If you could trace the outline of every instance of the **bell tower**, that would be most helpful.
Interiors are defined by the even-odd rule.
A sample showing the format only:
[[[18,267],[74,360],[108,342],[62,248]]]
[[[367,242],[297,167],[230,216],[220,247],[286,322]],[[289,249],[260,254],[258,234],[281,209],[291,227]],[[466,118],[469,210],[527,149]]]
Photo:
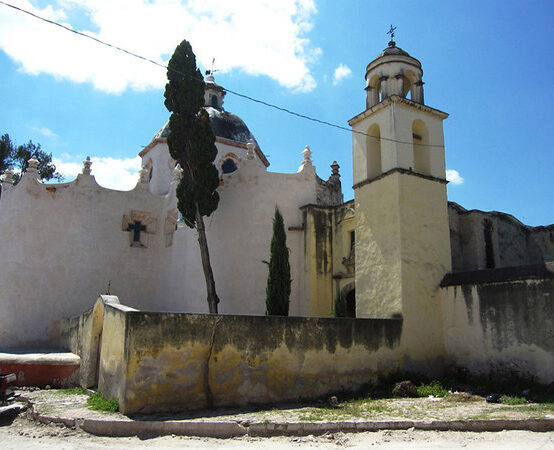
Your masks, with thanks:
[[[353,172],[355,198],[356,316],[370,318],[403,318],[403,334],[416,349],[421,342],[421,358],[437,356],[442,353],[442,323],[439,285],[444,275],[451,270],[450,238],[447,209],[444,139],[442,122],[448,114],[425,105],[424,101],[421,63],[399,47],[392,39],[381,54],[366,67],[366,110],[349,120],[353,133]]]

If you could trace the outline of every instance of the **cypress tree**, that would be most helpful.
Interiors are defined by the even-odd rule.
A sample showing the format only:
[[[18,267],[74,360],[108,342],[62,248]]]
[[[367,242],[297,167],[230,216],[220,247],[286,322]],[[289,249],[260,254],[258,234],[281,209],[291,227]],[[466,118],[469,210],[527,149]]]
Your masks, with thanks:
[[[271,242],[269,268],[266,291],[266,315],[275,315],[288,316],[289,306],[289,300],[291,289],[291,282],[289,258],[289,250],[286,245],[286,236],[283,218],[278,208],[276,207],[273,222],[273,236]]]
[[[170,132],[167,139],[170,154],[180,165],[183,170],[182,177],[176,190],[178,202],[177,206],[188,226],[197,230],[203,269],[206,281],[209,312],[216,313],[219,300],[215,288],[215,283],[211,266],[203,218],[210,215],[218,206],[219,196],[216,190],[219,185],[219,174],[213,162],[217,154],[215,138],[207,112],[203,109],[205,86],[201,72],[196,66],[196,60],[189,41],[183,40],[177,47],[168,64],[168,82],[165,89],[165,106],[172,113],[169,120]]]

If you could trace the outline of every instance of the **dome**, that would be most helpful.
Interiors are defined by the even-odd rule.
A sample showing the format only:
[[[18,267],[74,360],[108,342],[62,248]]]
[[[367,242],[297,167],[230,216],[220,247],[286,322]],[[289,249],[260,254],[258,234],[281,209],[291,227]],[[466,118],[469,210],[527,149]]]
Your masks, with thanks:
[[[259,148],[257,141],[241,118],[234,114],[208,106],[204,108],[208,113],[214,134],[218,137],[246,144],[252,139],[255,145]],[[153,139],[167,138],[169,134],[169,122],[167,122],[156,134]]]
[[[384,56],[395,55],[410,56],[410,55],[399,47],[396,47],[396,43],[393,41],[391,41],[387,44],[390,45],[379,54],[378,58]]]

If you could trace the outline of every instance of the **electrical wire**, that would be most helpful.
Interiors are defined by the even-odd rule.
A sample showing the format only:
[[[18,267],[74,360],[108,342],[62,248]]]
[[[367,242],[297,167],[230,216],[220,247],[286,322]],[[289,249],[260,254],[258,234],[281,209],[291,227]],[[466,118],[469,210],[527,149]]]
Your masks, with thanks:
[[[426,144],[409,141],[403,141],[369,134],[362,131],[356,130],[300,113],[294,111],[238,92],[224,87],[224,91],[234,95],[279,111],[307,120],[331,127],[383,141],[395,142],[401,144],[443,148],[445,147],[441,144]],[[0,0],[0,4],[26,14],[32,17],[58,27],[75,34],[92,40],[100,44],[127,54],[133,57],[137,58],[178,74],[193,81],[200,81],[183,73],[158,62],[125,49],[109,43],[90,35],[78,31],[52,20],[47,19],[32,12]]]

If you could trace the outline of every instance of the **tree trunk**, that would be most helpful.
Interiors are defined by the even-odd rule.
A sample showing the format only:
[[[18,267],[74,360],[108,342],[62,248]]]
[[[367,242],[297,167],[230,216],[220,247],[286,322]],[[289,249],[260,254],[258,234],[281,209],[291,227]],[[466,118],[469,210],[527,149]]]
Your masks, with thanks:
[[[196,228],[198,232],[198,239],[200,250],[203,269],[206,282],[207,294],[207,300],[209,308],[209,312],[216,314],[218,313],[218,307],[219,299],[216,292],[215,286],[215,282],[211,266],[204,224],[202,216],[199,212],[197,205],[196,210]]]

